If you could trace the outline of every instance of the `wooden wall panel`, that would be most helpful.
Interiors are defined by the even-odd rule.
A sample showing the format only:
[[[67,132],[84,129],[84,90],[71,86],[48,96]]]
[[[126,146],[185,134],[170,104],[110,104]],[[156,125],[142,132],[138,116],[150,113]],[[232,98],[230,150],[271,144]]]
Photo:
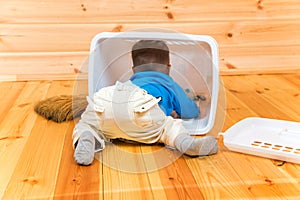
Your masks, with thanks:
[[[94,35],[101,32],[108,31],[119,32],[152,27],[168,29],[183,33],[211,35],[218,41],[220,53],[220,69],[222,74],[284,72],[293,72],[300,69],[300,1],[296,0],[230,0],[226,1],[220,0],[207,1],[201,0],[157,0],[151,1],[145,0],[133,1],[83,0],[79,1],[63,0],[44,1],[40,0],[16,0],[6,1],[0,0],[0,77],[18,77],[24,79],[41,75],[41,79],[47,78],[43,74],[52,78],[56,75],[63,74],[60,78],[74,77],[74,68],[81,68],[80,59],[84,59],[88,54],[90,43]]]
[[[123,1],[113,0],[82,0],[78,1],[62,0],[49,0],[45,1],[39,0],[14,0],[6,1],[2,0],[0,11],[1,15],[1,21],[5,23],[54,23],[58,22],[67,23],[111,23],[120,22],[124,23],[129,22],[160,22],[167,22],[171,20],[178,22],[204,21],[245,20],[255,20],[267,18],[272,18],[276,19],[280,18],[291,19],[299,17],[299,9],[300,5],[298,0],[241,0],[214,0],[210,1],[202,0],[145,0],[131,1],[127,0]]]
[[[290,46],[300,46],[300,20],[262,20],[260,21],[242,21],[212,22],[182,23],[138,24],[140,23],[130,24],[54,24],[44,24],[41,29],[41,24],[2,24],[0,27],[0,35],[1,39],[0,48],[0,52],[56,52],[89,51],[89,46],[92,39],[97,33],[108,31],[128,31],[146,28],[158,28],[167,29],[173,32],[210,35],[216,39],[220,47],[227,47],[231,48],[238,47],[254,47],[277,46],[283,47]]]

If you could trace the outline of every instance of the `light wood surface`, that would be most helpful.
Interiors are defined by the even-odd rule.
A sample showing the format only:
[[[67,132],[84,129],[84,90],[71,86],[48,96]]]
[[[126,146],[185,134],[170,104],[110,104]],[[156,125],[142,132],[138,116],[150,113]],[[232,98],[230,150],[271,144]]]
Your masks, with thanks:
[[[74,81],[37,81],[21,82],[0,82],[1,93],[0,122],[0,199],[136,199],[258,199],[298,199],[300,194],[300,165],[273,160],[239,153],[228,150],[223,144],[221,136],[219,140],[219,152],[215,155],[205,157],[193,158],[181,156],[176,159],[177,153],[159,146],[149,146],[119,143],[114,146],[108,146],[89,167],[78,166],[73,159],[73,154],[71,133],[75,122],[70,122],[59,124],[49,121],[35,114],[33,110],[34,103],[47,97],[62,94],[72,94]],[[295,121],[300,121],[300,74],[286,74],[284,75],[258,75],[222,76],[226,97],[226,117],[222,130],[224,131],[238,121],[246,117],[256,116]],[[171,159],[170,164],[161,164]],[[128,152],[127,156],[122,156],[122,152]],[[162,151],[159,157],[154,153]]]
[[[103,0],[99,1],[91,0],[74,1],[66,0],[55,1],[45,0],[12,0],[8,1],[0,0],[0,80],[33,80],[74,79],[76,75],[76,69],[80,69],[84,60],[88,57],[91,39],[97,34],[106,31],[120,32],[151,27],[167,29],[177,32],[212,36],[218,41],[220,53],[220,69],[222,74],[273,73],[289,73],[300,70],[300,1],[296,0],[215,0],[211,1],[201,0],[187,0],[183,1],[175,0],[156,0],[150,1],[146,0],[132,1]]]

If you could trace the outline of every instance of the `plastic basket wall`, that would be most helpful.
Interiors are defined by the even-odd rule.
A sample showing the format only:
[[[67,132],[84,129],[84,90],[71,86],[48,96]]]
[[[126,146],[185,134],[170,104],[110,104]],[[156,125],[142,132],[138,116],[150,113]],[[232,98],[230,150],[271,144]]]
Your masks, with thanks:
[[[202,114],[198,119],[190,120],[185,122],[186,127],[190,130],[191,134],[206,134],[212,127],[214,122],[218,95],[219,76],[218,75],[218,52],[217,45],[214,39],[209,36],[193,35],[172,33],[152,32],[134,32],[114,33],[104,32],[95,36],[91,44],[88,71],[88,87],[89,95],[91,96],[102,87],[108,86],[113,84],[117,81],[127,81],[132,74],[131,47],[138,41],[142,39],[155,39],[165,41],[169,48],[170,52],[170,62],[172,66],[170,74],[173,79],[183,88],[195,93],[199,93],[206,96],[206,102],[204,107],[200,107]]]

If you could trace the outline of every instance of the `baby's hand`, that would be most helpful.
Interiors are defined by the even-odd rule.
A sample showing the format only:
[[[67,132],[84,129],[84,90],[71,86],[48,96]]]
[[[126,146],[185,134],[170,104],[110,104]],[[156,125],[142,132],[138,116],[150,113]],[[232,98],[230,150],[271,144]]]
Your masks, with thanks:
[[[176,112],[174,109],[171,114],[171,117],[176,118],[180,118],[180,117]]]
[[[196,101],[200,101],[198,100],[205,101],[206,99],[206,97],[204,95],[200,94],[197,94],[195,95],[193,100]]]
[[[191,90],[188,88],[187,88],[184,90],[187,96],[194,101],[200,101],[198,100],[205,101],[206,99],[205,95],[198,93],[200,94],[195,93]]]

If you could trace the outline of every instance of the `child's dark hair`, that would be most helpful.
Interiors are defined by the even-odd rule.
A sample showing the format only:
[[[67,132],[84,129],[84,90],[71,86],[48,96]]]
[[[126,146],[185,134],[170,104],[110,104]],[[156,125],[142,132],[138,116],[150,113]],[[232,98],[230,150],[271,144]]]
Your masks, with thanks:
[[[153,63],[165,65],[169,65],[170,60],[169,55],[169,49],[167,45],[162,41],[158,40],[139,40],[132,48],[132,55],[133,65],[136,66]]]

